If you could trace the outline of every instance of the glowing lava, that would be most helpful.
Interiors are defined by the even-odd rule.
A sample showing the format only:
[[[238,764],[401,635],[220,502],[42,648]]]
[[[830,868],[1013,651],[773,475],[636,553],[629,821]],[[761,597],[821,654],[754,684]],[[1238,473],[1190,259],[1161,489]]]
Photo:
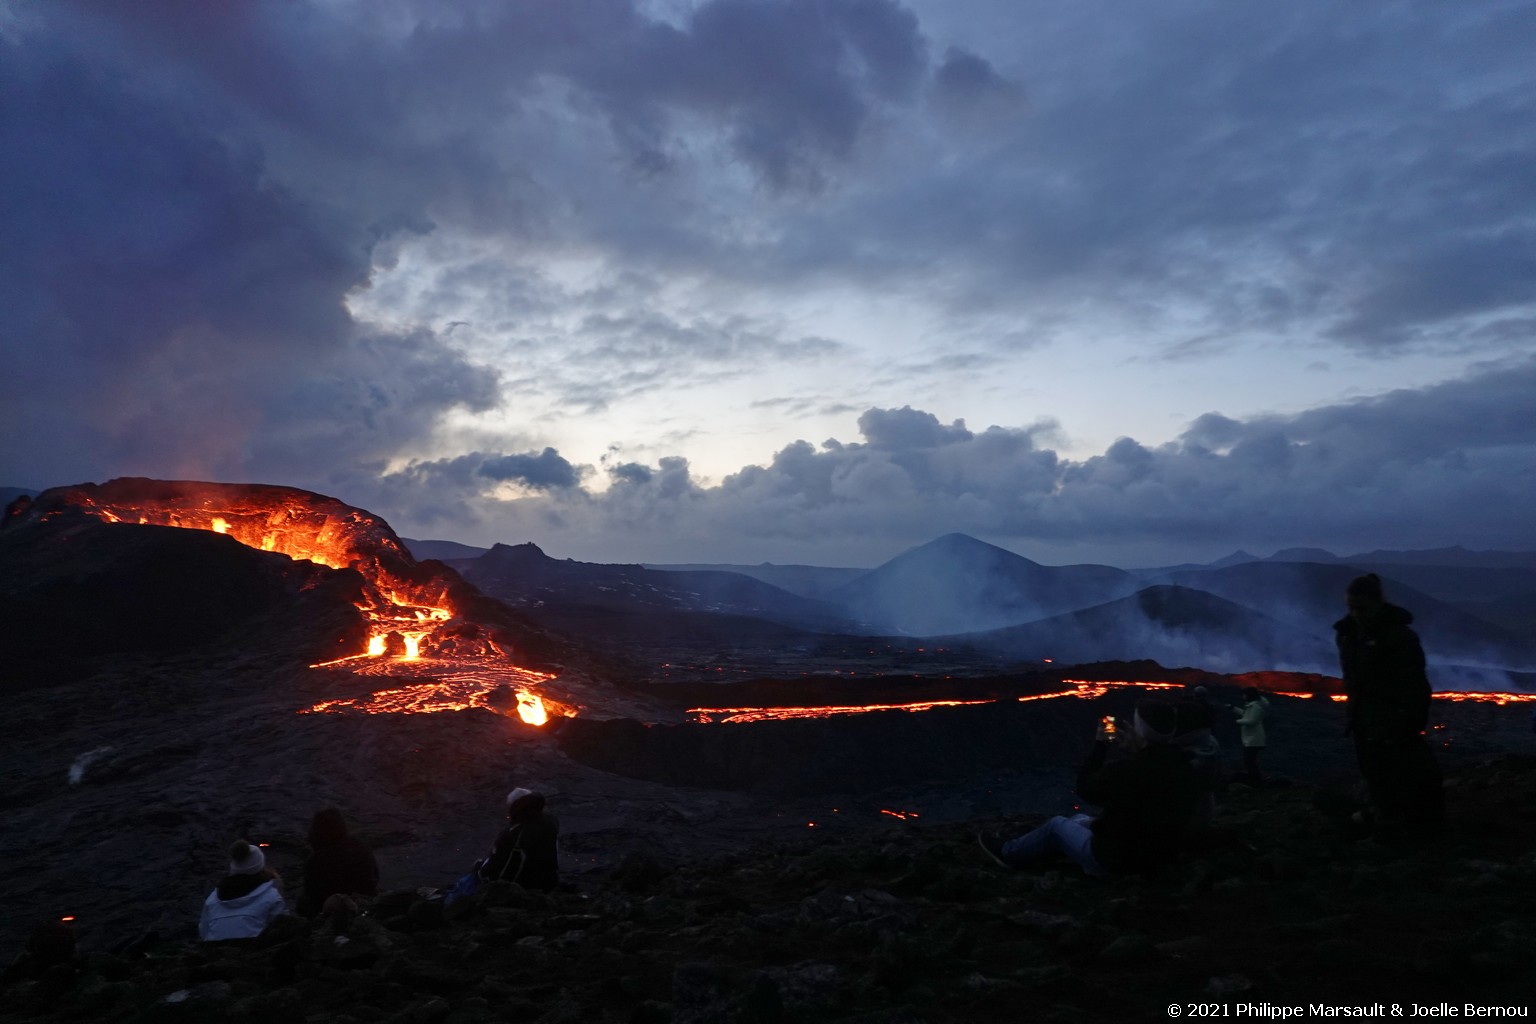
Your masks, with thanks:
[[[467,665],[454,661],[429,662],[424,659],[399,666],[389,674],[391,679],[412,672],[414,680],[407,685],[377,691],[358,697],[327,700],[316,703],[300,713],[315,713],[422,714],[478,708],[502,714],[511,694],[516,693],[515,700],[519,718],[530,725],[544,725],[552,708],[556,714],[570,716],[575,710],[541,698],[525,688],[538,686],[555,677],[528,669],[490,665]]]
[[[526,724],[541,726],[547,723],[548,716],[542,700],[535,694],[525,691],[517,693],[517,708],[519,716]]]
[[[521,720],[542,725],[549,717],[542,700],[528,691],[554,676],[513,665],[509,654],[478,624],[462,619],[451,595],[464,584],[448,569],[418,565],[388,524],[372,514],[323,495],[286,487],[122,478],[102,485],[88,484],[53,489],[39,496],[31,514],[43,520],[81,512],[109,522],[213,531],[246,546],[357,573],[360,585],[355,603],[368,622],[366,646],[356,653],[311,667],[342,667],[356,674],[414,682],[363,697],[323,701],[308,709],[312,712],[352,710],[419,713],[481,707],[498,711],[511,704],[513,692]],[[575,709],[553,704],[559,714],[573,714]]]
[[[422,571],[387,524],[375,516],[331,498],[293,488],[125,478],[104,484],[57,488],[45,493],[50,508],[41,510],[44,519],[70,508],[110,522],[209,530],[259,550],[274,552],[338,569],[355,569],[364,581],[357,605],[371,622],[367,650],[352,657],[383,657],[390,633],[400,634],[407,659],[422,656],[423,646],[441,626],[454,618],[445,576]]]
[[[897,704],[883,704],[859,706],[777,707],[725,708],[692,708],[687,712],[697,723],[740,723],[773,720],[827,717],[881,711],[926,711],[934,708],[994,703],[991,699],[979,700],[946,700]]]
[[[995,703],[992,699],[975,700],[942,700],[897,704],[763,707],[740,707],[690,708],[687,713],[693,722],[717,724],[737,724],[763,721],[828,717],[882,711],[926,711],[934,708]],[[1156,691],[1186,691],[1188,686],[1180,682],[1133,680],[1095,680],[1063,679],[1062,683],[1072,688],[1025,695],[1014,698],[1019,702],[1045,701],[1065,698],[1098,699],[1117,689],[1132,689]],[[1536,694],[1452,691],[1433,693],[1434,699],[1487,702],[1502,705],[1507,703],[1536,701]],[[1271,689],[1270,695],[1302,699],[1327,698],[1335,702],[1343,702],[1348,698],[1341,693],[1289,692]]]

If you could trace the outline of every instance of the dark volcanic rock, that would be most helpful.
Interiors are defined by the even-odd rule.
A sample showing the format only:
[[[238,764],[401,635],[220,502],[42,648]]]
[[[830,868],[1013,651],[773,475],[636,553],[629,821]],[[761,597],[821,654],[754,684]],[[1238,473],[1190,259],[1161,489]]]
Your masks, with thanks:
[[[1409,849],[1347,839],[1304,786],[1227,793],[1210,836],[1181,865],[1160,878],[1097,882],[1071,869],[1001,872],[975,848],[974,828],[1022,829],[1021,817],[754,843],[729,854],[699,857],[637,894],[600,873],[544,896],[497,886],[480,913],[427,930],[414,930],[398,911],[413,894],[385,894],[361,917],[219,946],[160,943],[145,957],[124,958],[54,942],[55,954],[14,964],[0,993],[7,1020],[456,1021],[706,1022],[1011,1022],[1027,1017],[1114,1023],[1165,1014],[1168,1004],[1461,1004],[1529,1008],[1527,951],[1536,939],[1536,819],[1525,812],[1536,798],[1536,757],[1508,755],[1470,763],[1451,778],[1453,832],[1445,841]],[[1278,858],[1298,865],[1291,878],[1276,878],[1268,868]]]
[[[645,725],[631,720],[574,719],[561,724],[560,746],[568,756],[597,768],[674,785],[702,786],[785,794],[870,790],[917,781],[959,779],[1016,766],[1070,760],[1080,753],[1080,736],[1091,734],[1096,715],[1104,712],[1096,703],[1074,700],[1028,704],[1007,700],[987,704],[937,708],[921,712],[894,710],[828,717],[754,722],[748,725],[716,724]]]
[[[17,525],[0,532],[0,618],[17,626],[6,645],[10,656],[46,662],[51,670],[59,659],[76,661],[101,655],[189,650],[216,643],[253,642],[260,646],[286,645],[300,657],[325,657],[360,647],[366,635],[363,619],[355,605],[363,582],[360,576],[254,549],[209,531],[105,523],[84,516],[61,522]],[[41,685],[57,674],[51,671],[16,677],[11,686]]]

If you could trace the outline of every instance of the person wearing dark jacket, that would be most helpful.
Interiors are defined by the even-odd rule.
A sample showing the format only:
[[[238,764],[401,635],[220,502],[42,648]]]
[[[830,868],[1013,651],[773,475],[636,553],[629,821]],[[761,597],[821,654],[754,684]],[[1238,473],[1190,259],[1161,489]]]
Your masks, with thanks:
[[[544,795],[517,787],[509,793],[506,800],[508,824],[495,841],[490,856],[477,865],[476,872],[482,882],[501,880],[513,882],[527,888],[549,890],[558,885],[559,875],[557,842],[559,831],[558,819],[544,811],[546,801]]]
[[[1361,772],[1368,786],[1378,826],[1385,832],[1403,837],[1433,835],[1444,826],[1444,798],[1441,772],[1425,737],[1431,697],[1421,642],[1412,627],[1413,614],[1385,601],[1380,577],[1371,574],[1352,580],[1346,591],[1348,614],[1334,625],[1346,695],[1347,733],[1352,737]]]
[[[1018,868],[1066,855],[1093,877],[1110,878],[1125,874],[1155,872],[1177,858],[1207,787],[1176,740],[1180,726],[1174,706],[1146,699],[1136,706],[1133,735],[1125,745],[1133,750],[1128,757],[1110,761],[1111,740],[1103,725],[1078,775],[1076,791],[1083,800],[1101,807],[1099,815],[1056,816],[1032,832],[1007,842],[985,832],[977,837],[981,847],[1004,867]]]
[[[376,895],[380,873],[374,855],[367,845],[350,835],[341,812],[335,808],[326,808],[316,813],[309,829],[308,841],[312,851],[304,867],[304,879],[297,910],[301,916],[313,918],[324,909],[327,900],[334,895]]]

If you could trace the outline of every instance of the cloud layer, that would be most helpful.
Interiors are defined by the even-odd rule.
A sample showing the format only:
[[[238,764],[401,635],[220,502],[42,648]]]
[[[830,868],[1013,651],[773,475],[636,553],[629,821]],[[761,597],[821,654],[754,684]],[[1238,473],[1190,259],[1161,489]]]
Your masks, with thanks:
[[[1483,369],[1445,384],[1281,416],[1238,421],[1215,413],[1200,417],[1174,442],[1149,448],[1127,437],[1087,460],[1067,459],[1048,446],[1053,424],[973,430],[912,408],[867,410],[859,419],[860,442],[790,443],[765,466],[748,466],[712,487],[694,479],[682,458],[610,466],[604,490],[564,484],[499,502],[484,502],[486,468],[504,460],[481,457],[478,471],[465,475],[459,462],[417,465],[384,480],[400,487],[389,498],[415,524],[502,539],[531,538],[593,558],[619,558],[617,544],[657,561],[726,557],[779,559],[795,550],[867,565],[947,531],[966,532],[1028,552],[1112,556],[1160,550],[1221,554],[1238,546],[1331,546],[1340,551],[1463,545],[1475,548],[1536,549],[1536,527],[1525,511],[1536,488],[1536,419],[1528,413],[1536,382],[1536,359]],[[514,457],[513,465],[564,462],[548,451]]]
[[[411,532],[473,530],[476,539],[564,537],[576,553],[686,558],[685,540],[728,554],[830,558],[856,544],[863,561],[948,530],[1068,547],[1286,543],[1536,545],[1521,516],[1533,493],[1528,416],[1536,326],[1535,9],[1523,2],[1343,9],[1323,0],[1241,9],[1213,0],[1061,6],[874,0],[734,0],[509,4],[489,0],[0,2],[0,336],[6,433],[0,484],[40,486],[129,473],[297,483],[375,506]],[[855,413],[859,440],[812,445],[787,439],[845,434]],[[1074,431],[1124,439],[1083,448]]]

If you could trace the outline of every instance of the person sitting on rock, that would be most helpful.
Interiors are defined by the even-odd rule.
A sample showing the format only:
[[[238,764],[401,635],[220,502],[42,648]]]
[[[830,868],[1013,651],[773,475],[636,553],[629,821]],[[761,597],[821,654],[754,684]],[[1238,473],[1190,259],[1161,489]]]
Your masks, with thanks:
[[[1244,704],[1234,709],[1240,729],[1240,740],[1243,748],[1244,768],[1244,780],[1254,786],[1261,786],[1265,780],[1259,762],[1266,745],[1266,735],[1264,720],[1270,703],[1257,687],[1249,687],[1243,690]]]
[[[309,828],[308,841],[312,851],[304,866],[303,885],[296,909],[301,916],[313,918],[323,910],[330,897],[337,895],[376,895],[380,871],[373,853],[364,843],[350,835],[341,812],[335,808],[326,808],[316,813]]]
[[[506,797],[508,825],[497,837],[490,855],[477,865],[476,872],[482,882],[501,880],[512,882],[527,888],[549,890],[558,884],[559,874],[557,842],[559,831],[558,818],[545,812],[546,799],[542,794],[518,787],[512,790]]]
[[[1166,703],[1143,699],[1135,708],[1134,729],[1122,743],[1130,756],[1114,761],[1108,760],[1113,739],[1101,722],[1093,748],[1079,771],[1076,792],[1085,801],[1101,807],[1099,815],[1056,816],[1029,833],[1006,842],[989,832],[977,836],[982,849],[1003,867],[1018,868],[1043,863],[1065,854],[1092,877],[1105,878],[1156,871],[1176,859],[1207,788],[1184,752],[1175,742],[1179,726],[1176,708]]]
[[[252,938],[260,935],[270,922],[287,910],[281,887],[280,875],[265,864],[265,856],[260,847],[245,840],[237,840],[229,850],[229,872],[205,900],[199,924],[199,937],[205,942]]]

